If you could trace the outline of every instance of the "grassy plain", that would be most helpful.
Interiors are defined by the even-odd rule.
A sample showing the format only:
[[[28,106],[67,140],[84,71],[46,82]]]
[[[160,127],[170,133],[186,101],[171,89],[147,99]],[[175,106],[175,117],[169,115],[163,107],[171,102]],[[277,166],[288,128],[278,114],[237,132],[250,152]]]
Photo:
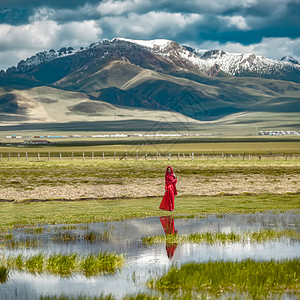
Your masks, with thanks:
[[[171,144],[178,149],[199,150],[230,151],[237,151],[237,155],[202,156],[199,151],[192,161],[189,155],[177,157],[176,155],[170,157],[162,156],[156,160],[156,156],[141,157],[137,160],[133,157],[129,159],[103,160],[99,157],[93,160],[87,155],[85,159],[61,160],[56,156],[49,161],[45,157],[39,161],[37,159],[26,161],[23,156],[20,161],[16,158],[8,161],[4,156],[0,162],[0,201],[0,218],[2,228],[30,224],[90,222],[165,215],[165,213],[157,209],[164,191],[164,173],[167,166],[171,164],[178,178],[178,194],[176,198],[174,216],[191,215],[200,215],[208,213],[220,213],[231,212],[235,213],[272,210],[279,211],[300,208],[300,191],[299,187],[300,173],[300,158],[297,156],[299,141],[286,143],[263,143],[257,142],[233,143],[202,143],[192,144]],[[284,153],[296,153],[291,156],[281,155],[244,156],[243,153],[276,151]],[[35,156],[38,151],[50,151],[51,147],[30,149]],[[92,146],[94,150],[103,147],[111,150],[115,149],[116,145],[105,145],[103,146]],[[87,154],[89,146],[80,149]],[[80,150],[70,147],[63,147],[64,149]],[[128,149],[128,145],[120,145],[124,149]],[[33,201],[48,201],[44,203],[37,203]],[[171,145],[165,144],[157,146],[166,147]],[[23,152],[28,149],[20,148]]]
[[[249,195],[206,197],[180,196],[175,201],[175,210],[172,212],[163,211],[158,209],[161,197],[130,199],[98,200],[88,201],[67,201],[59,202],[55,201],[43,202],[7,203],[0,203],[0,208],[1,230],[5,231],[19,226],[49,224],[58,224],[62,223],[67,224],[98,222],[116,220],[121,220],[133,218],[141,218],[168,215],[176,217],[202,217],[207,214],[216,213],[243,213],[272,211],[277,212],[300,209],[300,195],[271,195],[267,194],[265,195]]]
[[[300,206],[299,180],[300,174],[299,141],[286,143],[278,142],[267,143],[251,142],[240,143],[166,144],[158,146],[162,153],[171,151],[167,146],[171,146],[175,153],[169,158],[162,155],[157,161],[155,154],[146,157],[119,159],[125,151],[129,151],[128,145],[99,145],[81,147],[15,148],[23,154],[20,160],[15,156],[8,161],[6,154],[14,148],[5,148],[0,165],[0,212],[0,231],[4,237],[13,228],[26,226],[30,230],[39,229],[42,224],[73,224],[99,222],[170,215],[176,218],[203,217],[212,213],[220,214],[227,213],[281,212],[292,211],[299,214]],[[128,296],[124,299],[160,299],[161,295],[167,299],[190,299],[198,293],[204,299],[230,293],[246,299],[263,299],[288,291],[294,295],[299,292],[299,285],[289,270],[299,267],[299,260],[274,262],[224,262],[187,265],[180,269],[172,268],[170,273],[161,278],[156,278],[148,284],[159,291],[159,296],[143,295]],[[175,210],[171,212],[162,211],[158,209],[164,190],[164,177],[165,167],[171,164],[178,178],[178,195],[175,200]],[[53,257],[51,263],[42,256],[37,256],[28,261],[22,260],[22,268],[33,267],[32,272],[45,270],[58,274],[60,262],[68,260],[64,257]],[[70,264],[73,269],[64,267],[67,272],[79,271],[83,260],[92,267],[97,263],[96,258],[78,258],[70,257]],[[85,159],[59,159],[57,152],[70,153],[70,151],[85,152]],[[197,275],[197,282],[201,282],[200,286],[187,286],[190,272]],[[46,155],[39,161],[36,157],[37,153],[46,153],[50,150],[57,153],[49,162]],[[138,151],[151,153],[153,145],[139,146]],[[175,151],[186,152],[186,157],[178,159]],[[24,154],[30,150],[33,158],[26,162]],[[101,154],[105,151],[110,154],[110,159],[102,159]],[[256,285],[258,278],[262,278],[267,284]],[[112,159],[113,151],[118,151],[119,156],[116,160]],[[6,280],[7,269],[2,269],[2,277]],[[193,161],[189,155],[192,150],[196,153]],[[99,156],[91,159],[92,150]],[[272,232],[268,232],[266,239],[272,236]],[[12,264],[19,262],[12,257]],[[182,293],[177,295],[179,285]],[[205,278],[200,274],[208,274]],[[225,155],[214,156],[221,153]],[[232,156],[225,153],[236,154]]]
[[[99,184],[101,183],[112,184],[116,183],[123,184],[123,180],[130,178],[134,179],[149,178],[159,178],[163,177],[165,169],[170,163],[177,175],[181,177],[199,174],[212,177],[219,175],[241,174],[246,175],[261,174],[279,176],[286,174],[300,174],[300,158],[296,157],[288,158],[283,156],[263,158],[260,161],[257,157],[250,159],[247,157],[243,160],[242,156],[238,158],[223,157],[215,158],[200,157],[192,161],[188,158],[179,161],[175,158],[171,159],[151,160],[112,160],[80,160],[32,161],[1,161],[0,166],[1,171],[0,176],[1,188],[12,186],[26,189],[26,185],[52,185],[56,186],[67,182],[75,185],[81,182],[88,182],[92,184]]]
[[[212,137],[177,137],[173,138],[167,137],[154,137],[132,138],[115,139],[111,138],[93,139],[89,138],[83,139],[51,139],[52,144],[20,147],[16,144],[21,142],[15,139],[9,140],[2,140],[0,146],[0,153],[6,158],[8,153],[20,153],[24,157],[24,153],[28,152],[29,156],[37,157],[37,153],[43,154],[47,156],[48,152],[52,153],[57,159],[57,154],[62,153],[64,157],[69,157],[73,151],[75,156],[82,156],[82,152],[85,152],[87,158],[91,158],[92,152],[101,159],[104,151],[106,159],[112,159],[114,152],[121,155],[127,152],[135,157],[137,151],[140,157],[146,153],[154,155],[158,152],[162,155],[172,153],[172,156],[177,156],[178,153],[188,155],[192,152],[196,154],[270,154],[276,154],[280,153],[287,154],[300,154],[300,140],[298,136],[280,137],[269,137],[259,136],[257,137],[240,138],[234,137],[230,138]],[[5,145],[10,142],[9,148]]]
[[[262,157],[261,161],[258,157],[250,156],[230,157],[208,157],[199,155],[192,161],[189,157],[179,160],[175,157],[168,159],[153,160],[149,159],[129,160],[71,160],[32,161],[4,160],[0,161],[0,187],[2,192],[0,199],[14,200],[14,193],[20,195],[16,200],[33,199],[62,199],[101,198],[157,196],[164,192],[157,189],[163,185],[164,170],[168,164],[172,165],[181,185],[181,194],[190,195],[200,194],[194,188],[201,185],[202,195],[212,194],[204,190],[215,184],[219,194],[228,193],[225,186],[232,183],[237,185],[235,194],[252,191],[254,193],[268,193],[291,192],[298,192],[297,183],[300,172],[300,159],[296,156],[290,157],[282,156],[278,157],[274,156]],[[129,187],[140,187],[133,194],[125,190]],[[241,190],[247,184],[249,185],[249,189]],[[259,190],[265,183],[266,189]],[[71,193],[78,188],[78,194]],[[52,188],[52,193],[46,193]],[[34,194],[36,189],[40,194]],[[231,192],[235,191],[232,186]],[[10,192],[5,196],[6,191]]]

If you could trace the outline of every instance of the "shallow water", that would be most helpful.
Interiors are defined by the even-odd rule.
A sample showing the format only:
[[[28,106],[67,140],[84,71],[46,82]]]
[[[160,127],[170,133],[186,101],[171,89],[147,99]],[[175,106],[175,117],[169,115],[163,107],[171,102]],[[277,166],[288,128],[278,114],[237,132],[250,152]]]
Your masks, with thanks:
[[[71,253],[75,252],[80,254],[97,253],[101,251],[112,251],[125,254],[126,262],[122,269],[114,274],[88,278],[79,274],[74,274],[70,279],[52,275],[33,275],[25,272],[11,271],[8,283],[0,284],[0,299],[38,299],[42,295],[66,295],[70,296],[83,295],[95,296],[112,294],[119,299],[126,295],[139,292],[154,293],[144,285],[149,279],[162,274],[173,264],[179,265],[189,262],[204,262],[210,260],[240,260],[250,258],[258,260],[283,259],[299,257],[300,249],[300,243],[286,239],[261,243],[255,243],[199,244],[192,243],[176,245],[157,244],[151,245],[142,244],[142,239],[147,236],[164,235],[165,231],[159,218],[149,218],[145,219],[137,219],[115,222],[76,225],[76,228],[66,228],[66,225],[44,226],[42,234],[31,234],[22,228],[12,232],[17,239],[26,237],[37,238],[43,244],[37,248],[25,249],[0,249],[0,255],[20,254],[29,255],[42,252],[46,254],[61,253]],[[261,229],[291,229],[300,230],[300,213],[257,213],[238,215],[227,214],[219,215],[208,215],[202,218],[185,219],[177,218],[171,221],[179,235],[209,231],[214,232],[219,231],[228,233],[233,231],[239,233],[246,231],[257,231]],[[54,236],[66,231],[81,236],[88,230],[90,232],[105,233],[108,238],[92,243],[82,240],[68,243],[61,241],[53,240]]]

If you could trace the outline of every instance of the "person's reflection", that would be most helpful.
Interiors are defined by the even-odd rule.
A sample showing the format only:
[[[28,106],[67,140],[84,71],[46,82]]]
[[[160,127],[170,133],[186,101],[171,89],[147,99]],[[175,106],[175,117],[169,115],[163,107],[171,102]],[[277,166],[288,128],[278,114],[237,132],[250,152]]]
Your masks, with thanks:
[[[169,216],[163,216],[159,218],[164,230],[166,235],[175,235],[177,234],[177,230],[175,230],[175,223],[174,219]],[[169,258],[171,259],[173,256],[175,252],[176,246],[177,248],[177,243],[170,243],[166,242],[166,249],[168,257]]]

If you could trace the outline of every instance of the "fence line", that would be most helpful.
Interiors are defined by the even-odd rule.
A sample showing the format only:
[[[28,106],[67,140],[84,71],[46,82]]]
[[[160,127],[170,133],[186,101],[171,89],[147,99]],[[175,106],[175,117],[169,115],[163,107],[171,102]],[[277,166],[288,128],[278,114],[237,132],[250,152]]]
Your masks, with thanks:
[[[211,160],[215,159],[224,160],[265,160],[291,160],[300,158],[300,154],[287,154],[283,153],[273,154],[272,153],[266,154],[225,153],[216,154],[206,153],[184,152],[144,152],[142,153],[138,151],[134,152],[105,152],[100,152],[28,152],[10,152],[0,153],[0,161],[33,161],[78,160],[83,160],[81,161],[90,160],[135,160],[166,160],[170,161],[181,160],[185,161],[190,160],[190,161],[199,160]]]

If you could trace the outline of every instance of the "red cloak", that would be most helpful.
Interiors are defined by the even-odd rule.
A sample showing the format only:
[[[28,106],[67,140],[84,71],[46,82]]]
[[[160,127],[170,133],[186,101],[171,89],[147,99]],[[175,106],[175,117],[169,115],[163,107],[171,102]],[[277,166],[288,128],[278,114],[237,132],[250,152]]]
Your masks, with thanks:
[[[174,199],[176,194],[177,196],[177,191],[176,186],[177,180],[171,166],[168,166],[166,170],[165,177],[165,190],[166,190],[163,198],[159,207],[161,209],[170,211],[174,210]],[[172,169],[171,170],[171,172],[169,175],[168,168]]]

